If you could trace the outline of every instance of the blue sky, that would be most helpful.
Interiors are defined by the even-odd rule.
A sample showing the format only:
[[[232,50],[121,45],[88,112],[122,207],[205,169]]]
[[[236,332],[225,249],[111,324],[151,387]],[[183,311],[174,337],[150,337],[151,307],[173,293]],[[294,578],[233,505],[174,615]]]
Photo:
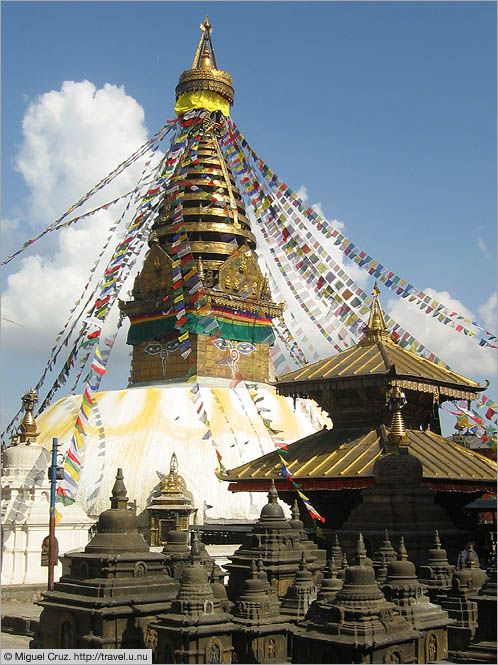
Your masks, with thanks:
[[[497,328],[491,305],[483,308],[496,291],[496,3],[489,2],[34,2],[2,2],[2,162],[3,216],[6,220],[2,258],[65,211],[66,207],[90,188],[73,182],[66,195],[64,179],[51,184],[53,218],[36,208],[35,184],[25,181],[30,168],[16,170],[16,160],[27,139],[22,128],[24,114],[45,92],[60,91],[64,81],[90,81],[98,91],[107,83],[120,87],[142,107],[149,136],[173,115],[174,89],[181,71],[190,68],[200,34],[199,23],[209,14],[218,66],[232,74],[236,95],[232,117],[257,152],[295,191],[305,186],[309,203],[319,203],[326,217],[343,222],[346,235],[371,255],[420,288],[446,292],[486,325]],[[37,381],[52,345],[43,338],[47,328],[59,329],[66,319],[45,321],[42,312],[37,325],[17,327],[4,321],[3,418],[16,409],[22,392]],[[51,237],[9,264],[3,273],[3,292],[16,293],[6,280],[23,269],[22,258],[32,252],[49,261],[59,241]],[[455,365],[452,355],[446,362],[476,379],[496,376],[496,365],[473,367]],[[85,152],[77,120],[72,143],[70,123],[65,128],[68,151]],[[126,372],[121,365],[108,387],[122,387]],[[30,297],[43,309],[44,294],[30,284]],[[29,335],[16,345],[13,332]],[[393,294],[382,292],[384,306]]]

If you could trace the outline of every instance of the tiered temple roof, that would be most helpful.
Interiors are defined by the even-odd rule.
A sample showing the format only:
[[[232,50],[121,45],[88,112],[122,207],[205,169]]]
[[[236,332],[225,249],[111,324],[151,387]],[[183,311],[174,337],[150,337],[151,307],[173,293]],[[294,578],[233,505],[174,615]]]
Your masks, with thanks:
[[[332,490],[367,487],[373,483],[373,467],[378,457],[392,450],[389,427],[391,415],[386,406],[386,395],[394,388],[404,392],[403,420],[406,426],[405,447],[422,462],[424,484],[438,490],[476,491],[494,487],[496,482],[496,463],[441,436],[437,409],[440,401],[448,399],[474,399],[486,387],[400,347],[390,339],[378,298],[379,289],[375,288],[370,318],[364,338],[354,347],[281,377],[277,384],[277,390],[281,395],[314,399],[332,418],[334,425],[332,430],[325,429],[292,443],[287,450],[288,469],[305,490]],[[275,451],[229,471],[223,478],[231,483],[229,487],[232,491],[265,491],[271,478],[276,480],[278,489],[286,488],[286,480],[279,479],[281,468],[279,453]]]

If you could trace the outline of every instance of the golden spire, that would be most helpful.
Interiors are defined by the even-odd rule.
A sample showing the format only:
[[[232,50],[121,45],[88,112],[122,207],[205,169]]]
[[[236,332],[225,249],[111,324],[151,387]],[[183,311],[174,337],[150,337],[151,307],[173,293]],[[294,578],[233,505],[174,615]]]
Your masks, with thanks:
[[[361,340],[360,344],[367,345],[379,341],[384,341],[388,339],[388,329],[385,321],[383,312],[378,297],[380,293],[377,282],[376,281],[371,295],[373,296],[368,324],[365,328],[365,337]]]
[[[37,393],[32,389],[22,397],[22,403],[25,413],[20,425],[19,443],[29,443],[34,442],[39,435],[37,431],[36,422],[33,413],[34,406],[37,401]]]
[[[207,57],[210,69],[212,67],[211,62],[211,56],[215,69],[217,69],[215,56],[211,38],[212,27],[210,23],[207,14],[205,20],[200,26],[202,33],[193,62],[192,69],[201,68],[206,68],[203,60]],[[202,47],[203,47],[201,63],[199,66],[199,59]]]
[[[392,387],[386,396],[386,401],[392,411],[392,417],[391,426],[389,429],[389,442],[397,445],[404,444],[406,445],[408,441],[404,421],[401,410],[406,403],[406,398],[400,387],[396,385]]]
[[[227,116],[230,107],[234,102],[234,93],[231,77],[228,73],[218,69],[211,37],[212,28],[207,15],[204,23],[200,26],[202,33],[193,61],[192,69],[184,71],[181,75],[176,90],[176,104],[175,109],[177,113],[185,113],[188,108],[206,108],[211,111],[220,110]],[[191,97],[192,93],[204,93],[203,106],[199,106],[199,102]],[[217,102],[216,95],[220,96]]]

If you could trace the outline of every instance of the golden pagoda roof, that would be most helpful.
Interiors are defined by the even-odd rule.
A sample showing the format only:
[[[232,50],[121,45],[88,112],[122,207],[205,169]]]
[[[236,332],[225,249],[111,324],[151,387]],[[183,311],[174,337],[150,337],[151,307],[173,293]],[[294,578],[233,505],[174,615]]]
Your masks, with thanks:
[[[301,384],[327,381],[352,385],[350,379],[361,379],[365,377],[389,376],[390,383],[407,389],[438,393],[450,399],[474,399],[477,393],[487,388],[451,370],[428,360],[406,349],[402,348],[390,338],[378,297],[379,291],[376,284],[373,291],[373,301],[365,336],[356,346],[282,376],[277,383],[279,392],[286,395],[298,393]]]
[[[340,489],[344,487],[363,487],[370,483],[354,482],[373,479],[373,468],[375,461],[388,450],[387,436],[382,427],[347,432],[331,429],[325,429],[289,445],[285,458],[287,467],[297,482],[302,484],[303,489]],[[408,451],[422,462],[424,483],[442,490],[447,483],[469,485],[496,484],[496,462],[467,449],[431,431],[406,429]],[[280,478],[282,463],[277,450],[237,467],[219,478],[234,483],[229,490],[247,490],[253,482],[255,489],[260,489],[257,482]]]

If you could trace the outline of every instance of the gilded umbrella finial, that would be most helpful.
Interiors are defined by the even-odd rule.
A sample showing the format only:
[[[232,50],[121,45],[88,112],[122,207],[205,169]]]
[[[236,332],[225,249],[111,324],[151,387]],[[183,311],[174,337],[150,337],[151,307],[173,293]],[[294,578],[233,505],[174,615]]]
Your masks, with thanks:
[[[230,107],[234,100],[234,93],[231,76],[226,72],[218,69],[215,54],[211,37],[212,27],[207,16],[204,22],[200,27],[202,32],[196,51],[191,69],[182,73],[175,91],[177,103],[175,107],[176,112],[181,114],[193,108],[205,108],[210,111],[221,110],[224,115],[228,116]],[[203,101],[200,107],[200,100],[195,101],[199,94]]]

